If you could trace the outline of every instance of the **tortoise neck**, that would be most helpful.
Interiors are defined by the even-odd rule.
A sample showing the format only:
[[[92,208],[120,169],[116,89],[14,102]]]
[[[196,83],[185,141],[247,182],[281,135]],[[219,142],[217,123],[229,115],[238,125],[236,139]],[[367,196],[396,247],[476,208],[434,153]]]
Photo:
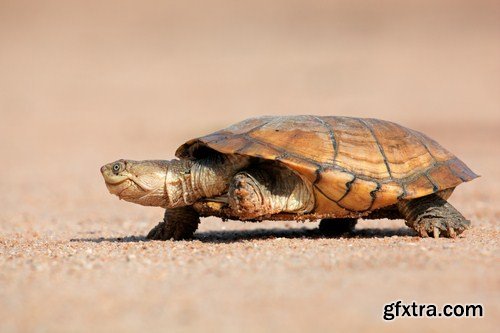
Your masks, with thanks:
[[[193,161],[184,159],[180,160],[175,159],[169,162],[165,179],[165,195],[167,208],[173,208],[191,205],[201,199],[220,195],[227,192],[231,178],[240,170],[249,165],[249,158],[233,155],[217,155]]]

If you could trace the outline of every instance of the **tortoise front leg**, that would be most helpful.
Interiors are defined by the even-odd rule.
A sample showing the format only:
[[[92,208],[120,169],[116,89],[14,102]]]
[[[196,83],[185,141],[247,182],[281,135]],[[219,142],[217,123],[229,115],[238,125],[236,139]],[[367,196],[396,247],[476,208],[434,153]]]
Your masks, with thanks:
[[[234,215],[243,220],[247,220],[266,215],[277,213],[281,210],[279,209],[273,209],[273,199],[269,189],[271,185],[270,179],[266,173],[259,172],[256,169],[253,173],[247,171],[236,174],[231,181],[228,193],[228,203]]]
[[[310,211],[314,206],[314,197],[311,190],[301,178],[289,169],[272,166],[266,168],[246,170],[235,175],[231,181],[228,193],[228,204],[234,215],[239,217],[242,220],[248,220],[264,216],[268,216],[282,212],[293,213],[305,213]]]
[[[192,206],[186,206],[177,208],[166,209],[164,217],[164,221],[155,226],[148,234],[145,238],[152,240],[179,240],[192,238],[194,233],[196,230],[200,221],[198,213],[194,210]]]
[[[470,221],[466,220],[464,216],[445,200],[435,193],[427,196],[411,200],[402,201],[397,204],[400,212],[405,219],[405,223],[410,227],[417,231],[423,237],[427,237],[430,233],[436,238],[442,236],[454,238],[470,227]]]

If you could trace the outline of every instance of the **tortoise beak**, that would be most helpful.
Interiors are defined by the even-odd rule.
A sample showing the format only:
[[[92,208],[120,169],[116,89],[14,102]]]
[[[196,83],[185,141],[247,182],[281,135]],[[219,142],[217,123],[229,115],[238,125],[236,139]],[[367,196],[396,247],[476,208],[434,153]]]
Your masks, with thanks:
[[[100,171],[106,183],[107,184],[111,185],[115,185],[120,183],[129,178],[128,177],[127,175],[119,174],[115,174],[113,171],[113,165],[117,162],[112,162],[114,163],[109,163],[105,165],[100,168]]]

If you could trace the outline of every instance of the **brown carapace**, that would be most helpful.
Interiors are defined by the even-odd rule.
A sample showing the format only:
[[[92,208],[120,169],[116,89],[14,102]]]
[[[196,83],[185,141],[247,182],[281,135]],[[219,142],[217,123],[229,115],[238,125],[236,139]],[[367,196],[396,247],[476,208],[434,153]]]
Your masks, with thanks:
[[[209,135],[188,141],[177,150],[176,156],[182,159],[196,159],[204,148],[208,147],[223,154],[236,154],[278,162],[298,173],[306,181],[310,182],[314,191],[315,205],[313,210],[302,216],[306,218],[341,217],[357,217],[366,215],[378,209],[395,205],[398,201],[418,198],[439,192],[446,200],[457,185],[478,177],[463,162],[426,135],[391,122],[383,120],[328,116],[285,116],[283,117],[262,117],[249,119]]]

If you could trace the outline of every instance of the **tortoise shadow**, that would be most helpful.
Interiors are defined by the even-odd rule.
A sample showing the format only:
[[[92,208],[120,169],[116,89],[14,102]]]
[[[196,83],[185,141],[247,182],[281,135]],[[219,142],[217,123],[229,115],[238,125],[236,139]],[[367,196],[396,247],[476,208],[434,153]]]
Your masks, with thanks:
[[[281,238],[294,239],[331,239],[348,238],[352,239],[359,238],[381,238],[397,236],[415,236],[418,234],[409,228],[383,229],[364,229],[356,230],[352,233],[348,233],[338,236],[327,236],[323,234],[317,229],[313,229],[305,228],[295,228],[291,229],[279,228],[264,229],[242,230],[236,230],[232,231],[228,230],[201,232],[195,234],[195,239],[205,243],[229,243],[245,241]]]
[[[380,228],[360,229],[350,233],[339,236],[326,236],[320,233],[318,229],[313,229],[305,228],[295,228],[291,229],[287,228],[263,228],[248,230],[233,230],[207,231],[195,233],[193,240],[205,243],[233,243],[245,241],[272,239],[279,238],[296,239],[300,238],[305,239],[326,239],[345,238],[354,239],[358,238],[362,239],[367,238],[383,238],[396,236],[407,237],[414,237],[418,234],[413,230],[405,227],[399,228]],[[133,236],[117,237],[79,238],[70,239],[70,242],[92,242],[96,243],[107,242],[127,243],[142,242],[147,242],[152,241],[143,236]]]

